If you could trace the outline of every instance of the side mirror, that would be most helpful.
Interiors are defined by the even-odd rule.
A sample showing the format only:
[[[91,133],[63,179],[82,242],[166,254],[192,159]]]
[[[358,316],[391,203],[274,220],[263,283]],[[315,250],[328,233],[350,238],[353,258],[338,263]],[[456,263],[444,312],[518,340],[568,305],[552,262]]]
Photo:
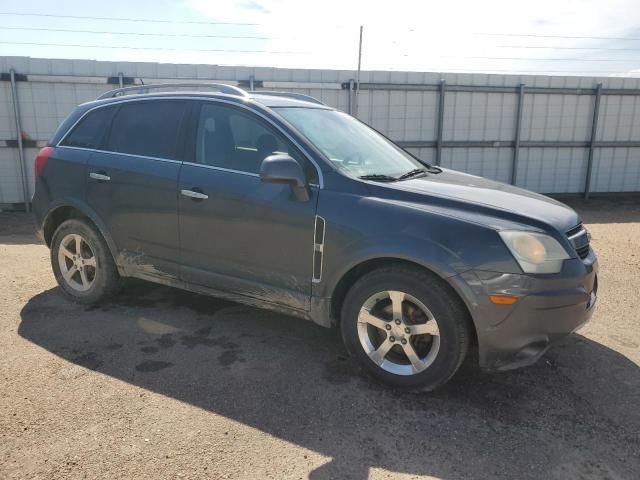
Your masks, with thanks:
[[[260,173],[260,179],[264,182],[289,184],[296,200],[301,201],[308,201],[310,197],[305,174],[301,165],[293,158],[288,155],[279,154],[266,157],[261,164]]]

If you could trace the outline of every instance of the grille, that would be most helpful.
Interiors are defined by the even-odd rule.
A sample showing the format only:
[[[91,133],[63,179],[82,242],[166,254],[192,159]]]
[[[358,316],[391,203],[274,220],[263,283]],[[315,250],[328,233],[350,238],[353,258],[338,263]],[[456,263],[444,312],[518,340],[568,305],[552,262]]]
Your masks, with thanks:
[[[574,227],[568,231],[566,233],[568,237],[571,237],[577,234],[583,230],[583,228],[582,224],[578,224],[578,225]]]
[[[589,235],[587,231],[582,224],[580,224],[570,229],[566,234],[568,238],[574,247],[579,258],[583,259],[587,257],[589,253],[590,247],[589,243],[590,239]]]
[[[581,259],[583,259],[587,257],[589,252],[589,245],[586,245],[586,246],[579,248],[576,249],[576,251],[578,255]]]

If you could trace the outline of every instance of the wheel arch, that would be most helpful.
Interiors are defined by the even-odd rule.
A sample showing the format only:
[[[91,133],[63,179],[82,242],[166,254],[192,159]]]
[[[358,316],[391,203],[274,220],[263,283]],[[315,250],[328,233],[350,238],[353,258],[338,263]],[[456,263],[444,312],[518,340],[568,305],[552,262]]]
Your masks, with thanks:
[[[390,257],[386,256],[367,259],[360,262],[353,266],[343,273],[332,290],[330,301],[330,315],[333,323],[336,325],[340,322],[340,313],[343,303],[350,288],[358,279],[372,271],[380,268],[392,266],[406,266],[424,271],[440,280],[459,299],[469,315],[472,332],[473,342],[477,344],[477,329],[468,300],[465,297],[460,291],[456,283],[450,281],[450,276],[444,275],[434,269],[412,260],[396,257]]]
[[[117,259],[117,246],[109,234],[106,225],[95,212],[86,206],[73,202],[65,202],[57,205],[50,210],[46,216],[43,223],[42,230],[43,238],[47,246],[51,248],[51,243],[54,233],[62,222],[73,218],[86,219],[92,223],[105,240],[114,259]]]

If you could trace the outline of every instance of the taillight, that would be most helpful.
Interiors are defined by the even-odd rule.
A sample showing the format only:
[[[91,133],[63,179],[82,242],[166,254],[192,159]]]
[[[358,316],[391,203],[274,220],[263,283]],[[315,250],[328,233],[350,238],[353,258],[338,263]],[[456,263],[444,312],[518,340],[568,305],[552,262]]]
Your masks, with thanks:
[[[36,176],[40,176],[49,157],[55,148],[48,146],[42,148],[37,155],[35,159],[35,163],[34,167]]]

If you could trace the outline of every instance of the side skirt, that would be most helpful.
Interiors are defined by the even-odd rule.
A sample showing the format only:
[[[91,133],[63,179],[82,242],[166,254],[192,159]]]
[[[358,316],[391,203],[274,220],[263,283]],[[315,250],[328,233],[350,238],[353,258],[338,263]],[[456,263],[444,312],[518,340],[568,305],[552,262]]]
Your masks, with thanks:
[[[183,281],[178,278],[155,269],[148,269],[130,268],[126,270],[125,276],[136,278],[172,287],[227,300],[254,307],[268,310],[292,316],[317,323],[323,326],[329,326],[328,319],[324,322],[319,320],[313,313],[313,305],[312,312],[304,311],[290,308],[279,304],[273,303],[243,295],[194,284]]]

